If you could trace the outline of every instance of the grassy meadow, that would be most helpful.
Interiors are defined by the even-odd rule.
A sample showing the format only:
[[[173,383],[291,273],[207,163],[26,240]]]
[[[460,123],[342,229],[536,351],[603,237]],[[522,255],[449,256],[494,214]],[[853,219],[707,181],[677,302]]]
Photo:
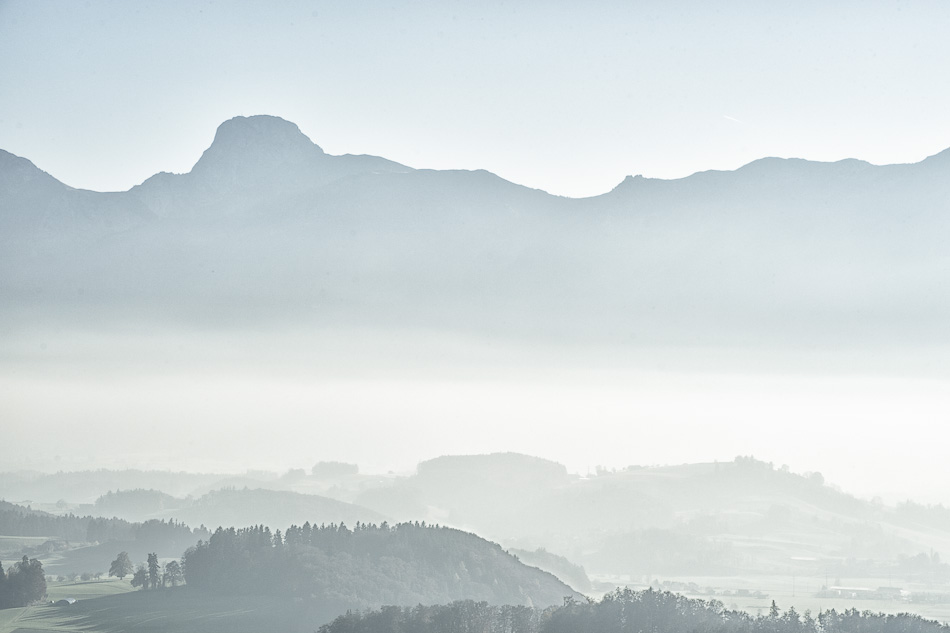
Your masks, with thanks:
[[[50,583],[49,599],[76,598],[77,602],[69,606],[41,605],[0,611],[0,633],[20,633],[85,632],[122,633],[128,631],[151,633],[253,633],[273,631],[309,633],[336,616],[316,604],[281,598],[253,596],[221,597],[196,594],[180,588],[154,591],[133,591],[127,579],[112,581],[66,583]]]

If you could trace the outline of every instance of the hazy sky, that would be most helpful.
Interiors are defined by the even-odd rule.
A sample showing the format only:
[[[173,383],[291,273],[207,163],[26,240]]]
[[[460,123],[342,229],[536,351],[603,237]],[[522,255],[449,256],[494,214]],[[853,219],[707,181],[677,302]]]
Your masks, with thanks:
[[[762,156],[799,156],[823,161],[855,156],[877,163],[914,162],[950,146],[950,87],[950,4],[941,0],[914,2],[676,2],[366,2],[36,1],[0,0],[0,148],[26,157],[71,186],[104,190],[126,189],[158,171],[187,171],[210,143],[217,124],[233,116],[266,113],[290,119],[329,153],[374,153],[420,168],[486,168],[519,183],[570,196],[602,194],[630,174],[669,178],[708,168],[731,169]]]
[[[851,1],[597,2],[520,1],[314,2],[87,1],[0,0],[0,147],[27,158],[69,185],[100,190],[124,190],[160,171],[188,171],[212,140],[217,125],[233,116],[266,113],[289,119],[329,153],[374,153],[415,167],[487,169],[516,182],[572,197],[604,193],[630,173],[671,179],[709,168],[732,169],[762,156],[794,156],[826,161],[855,156],[876,163],[915,162],[950,147],[950,2]],[[950,383],[944,374],[922,378],[877,371],[865,376],[814,362],[807,371],[779,367],[762,374],[668,369],[657,363],[609,369],[565,359],[481,357],[484,346],[425,340],[439,361],[390,367],[372,355],[358,372],[341,372],[331,361],[352,357],[345,347],[328,352],[323,339],[308,349],[322,366],[288,360],[303,344],[259,333],[247,358],[228,356],[248,339],[242,331],[203,349],[207,333],[149,335],[127,346],[114,331],[104,340],[55,331],[0,339],[0,398],[4,445],[26,447],[42,432],[45,452],[15,451],[5,459],[9,467],[44,466],[58,452],[63,464],[220,469],[307,467],[319,459],[357,460],[368,470],[406,469],[436,454],[515,450],[561,460],[576,471],[591,466],[729,459],[745,453],[803,470],[823,470],[830,480],[862,494],[891,493],[947,502],[944,446],[930,437],[950,409]]]

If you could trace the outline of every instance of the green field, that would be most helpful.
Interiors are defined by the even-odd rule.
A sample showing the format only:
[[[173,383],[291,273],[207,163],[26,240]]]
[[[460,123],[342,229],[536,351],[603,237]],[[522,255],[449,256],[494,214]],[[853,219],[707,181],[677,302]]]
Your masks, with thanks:
[[[310,633],[337,615],[337,610],[319,604],[289,599],[269,597],[219,597],[196,594],[183,588],[153,591],[131,591],[127,581],[68,583],[50,587],[50,599],[73,597],[78,601],[71,606],[38,605],[26,608],[0,611],[0,633],[87,632],[119,633],[130,631],[149,633],[259,633],[272,631]]]
[[[70,625],[69,608],[38,605],[30,607],[0,610],[0,633],[11,633],[15,631],[32,631],[57,630],[73,631],[78,630]],[[47,590],[48,598],[53,601],[72,597],[78,601],[95,599],[129,592],[132,589],[128,579],[124,580],[114,579],[110,580],[82,582],[48,583]]]
[[[77,602],[70,606],[38,605],[26,608],[0,611],[0,633],[102,632],[107,633],[137,632],[150,633],[252,633],[275,631],[309,633],[339,614],[341,609],[314,602],[265,596],[209,596],[182,588],[152,591],[133,591],[128,579],[100,581],[49,584],[49,599],[75,598]],[[769,597],[689,595],[700,598],[721,600],[727,607],[740,609],[754,614],[767,611],[773,599],[783,609],[793,606],[800,612],[810,609],[814,613],[832,608],[840,611],[849,608],[893,613],[914,612],[926,617],[943,621],[950,619],[950,605],[922,605],[880,600],[834,600],[813,598],[813,585],[819,578],[792,579],[779,576],[750,576],[744,579],[703,577],[677,578],[677,582],[694,582],[703,587],[716,586],[722,591],[741,589],[767,592]],[[864,584],[882,584],[886,579],[869,579]]]
[[[113,578],[108,580],[67,582],[60,583],[56,582],[48,583],[47,588],[48,598],[53,601],[69,598],[73,598],[77,600],[85,600],[130,592],[133,588],[130,583],[130,576],[122,580]]]
[[[15,629],[16,627],[15,622],[23,613],[27,609],[19,608],[12,608],[0,610],[0,632],[6,633]]]

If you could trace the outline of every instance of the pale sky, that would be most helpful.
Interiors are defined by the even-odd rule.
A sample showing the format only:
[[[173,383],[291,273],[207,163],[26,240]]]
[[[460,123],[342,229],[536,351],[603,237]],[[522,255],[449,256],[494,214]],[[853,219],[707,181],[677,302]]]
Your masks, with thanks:
[[[487,169],[515,182],[569,196],[595,195],[611,189],[629,173],[670,179],[706,169],[732,169],[764,155],[827,160],[854,157],[877,163],[915,162],[950,146],[950,37],[950,2],[899,2],[589,2],[198,2],[0,0],[0,147],[27,158],[72,187],[122,191],[160,171],[187,172],[211,141],[217,124],[236,115],[271,114],[291,120],[329,153],[373,153],[417,167]]]
[[[675,179],[704,169],[733,169],[765,155],[830,160],[853,157],[880,164],[919,161],[950,146],[950,2],[609,1],[232,2],[0,0],[0,148],[25,157],[70,186],[123,191],[160,171],[187,172],[211,142],[218,124],[237,115],[272,114],[292,121],[329,153],[371,153],[420,168],[486,169],[521,184],[568,196],[604,194],[629,174]],[[175,371],[125,360],[160,357],[164,350],[204,349],[182,344],[182,333],[146,340],[124,348],[116,338],[89,341],[56,332],[0,339],[0,394],[9,446],[28,446],[40,431],[48,449],[41,457],[16,451],[6,461],[14,467],[48,466],[35,461],[59,451],[68,464],[219,469],[308,467],[319,458],[358,461],[368,470],[406,469],[437,454],[515,450],[560,460],[572,468],[729,459],[744,452],[800,471],[816,469],[852,492],[949,501],[943,442],[934,442],[930,431],[945,424],[950,398],[947,374],[875,371],[863,377],[815,361],[806,369],[730,375],[651,366],[601,373],[597,366],[538,377],[545,361],[476,363],[471,376],[446,377],[483,351],[446,351],[443,340],[428,343],[448,360],[377,376],[355,375],[324,375],[279,359],[266,366],[228,362],[229,343],[171,364]],[[229,462],[209,463],[207,446],[224,438]],[[497,368],[514,364],[512,380],[497,381]],[[155,441],[146,435],[159,424],[168,431]],[[263,335],[254,344],[268,350],[275,342]],[[94,431],[78,437],[68,430],[77,425]],[[894,443],[895,424],[904,431],[904,442]],[[419,440],[393,451],[406,435]],[[279,349],[297,350],[297,339]]]

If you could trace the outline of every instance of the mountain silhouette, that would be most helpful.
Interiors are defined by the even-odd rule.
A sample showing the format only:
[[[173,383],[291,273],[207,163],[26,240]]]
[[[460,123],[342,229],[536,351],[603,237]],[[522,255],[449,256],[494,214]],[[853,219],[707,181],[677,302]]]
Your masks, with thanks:
[[[293,124],[274,116],[232,118],[219,126],[213,142],[188,174],[158,174],[126,192],[100,193],[69,188],[25,159],[0,152],[0,288],[8,298],[7,308],[24,320],[38,314],[93,320],[146,313],[153,319],[198,323],[226,313],[228,319],[379,328],[444,329],[495,335],[599,340],[624,345],[742,345],[814,343],[919,345],[946,342],[945,322],[950,315],[950,264],[945,245],[950,225],[950,149],[916,164],[876,166],[856,159],[827,163],[765,157],[734,171],[706,171],[673,181],[630,176],[607,194],[584,199],[563,198],[511,183],[489,172],[413,169],[376,156],[328,155]]]

